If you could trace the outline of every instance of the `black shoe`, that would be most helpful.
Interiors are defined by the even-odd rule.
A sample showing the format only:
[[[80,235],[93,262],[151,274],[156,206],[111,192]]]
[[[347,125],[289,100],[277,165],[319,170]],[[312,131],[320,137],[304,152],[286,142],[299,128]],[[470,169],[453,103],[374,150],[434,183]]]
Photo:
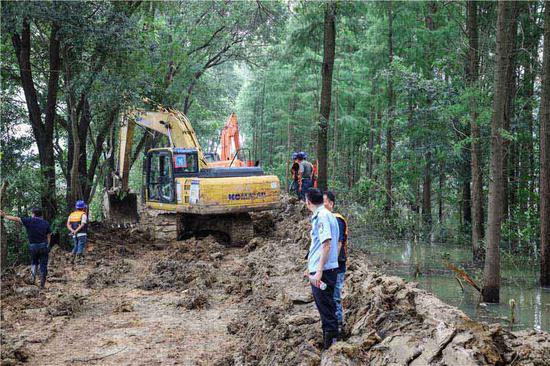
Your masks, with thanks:
[[[339,332],[337,331],[326,331],[328,332],[323,332],[323,349],[325,350],[329,349],[332,345],[338,341],[339,336]]]
[[[45,287],[46,278],[45,277],[41,277],[40,286],[41,289],[44,289]]]

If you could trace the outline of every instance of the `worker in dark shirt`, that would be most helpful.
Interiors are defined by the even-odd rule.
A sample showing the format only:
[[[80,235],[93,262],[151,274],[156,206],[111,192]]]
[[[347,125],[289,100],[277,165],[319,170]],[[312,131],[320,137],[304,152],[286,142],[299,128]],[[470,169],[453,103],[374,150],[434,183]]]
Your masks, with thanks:
[[[299,167],[300,167],[298,159],[298,153],[294,152],[292,155],[293,165],[292,163],[291,172],[292,182],[290,188],[290,192],[292,192],[299,196],[298,187],[299,186],[298,181]]]
[[[348,226],[346,219],[338,213],[334,213],[335,197],[334,193],[330,191],[326,191],[324,194],[324,207],[335,216],[338,223],[339,230],[338,249],[338,267],[334,295],[334,299],[336,306],[336,314],[338,321],[339,331],[341,332],[343,326],[344,316],[342,304],[342,292],[344,285],[345,274],[346,270],[347,252]]]
[[[21,224],[25,227],[29,241],[29,249],[31,256],[31,282],[34,284],[36,276],[36,272],[37,266],[39,266],[41,275],[40,287],[44,289],[46,280],[49,250],[49,244],[51,240],[51,231],[50,224],[42,218],[42,211],[38,208],[32,208],[32,217],[18,217],[9,215],[0,209],[0,215],[8,220]]]
[[[304,152],[299,152],[297,156],[299,164],[298,177],[298,182],[299,188],[298,190],[300,199],[305,200],[305,196],[308,190],[313,187],[313,166],[307,159],[307,154]]]

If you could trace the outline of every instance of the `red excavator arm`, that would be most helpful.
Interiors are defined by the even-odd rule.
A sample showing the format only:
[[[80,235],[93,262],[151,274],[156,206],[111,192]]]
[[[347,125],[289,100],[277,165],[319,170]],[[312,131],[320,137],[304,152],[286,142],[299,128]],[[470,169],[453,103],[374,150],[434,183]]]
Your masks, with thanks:
[[[221,139],[221,146],[220,161],[212,161],[207,164],[212,167],[232,167],[255,166],[254,162],[250,158],[250,149],[241,149],[239,129],[237,117],[235,113],[231,113],[231,115],[227,118],[226,123],[221,132],[220,141]],[[245,156],[245,152],[248,152],[248,160]]]
[[[235,153],[240,150],[240,141],[238,123],[237,117],[235,113],[231,113],[227,120],[225,125],[221,133],[221,160],[223,161],[232,160]],[[232,140],[234,144],[235,151],[236,152],[232,153]]]

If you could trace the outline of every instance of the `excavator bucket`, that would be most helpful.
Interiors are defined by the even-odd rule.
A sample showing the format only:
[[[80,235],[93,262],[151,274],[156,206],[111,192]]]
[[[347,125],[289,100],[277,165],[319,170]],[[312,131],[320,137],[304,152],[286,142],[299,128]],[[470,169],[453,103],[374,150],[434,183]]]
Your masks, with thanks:
[[[139,219],[137,207],[137,195],[134,193],[106,192],[104,196],[104,205],[103,205],[105,220],[111,224],[123,226],[131,225],[137,223]]]

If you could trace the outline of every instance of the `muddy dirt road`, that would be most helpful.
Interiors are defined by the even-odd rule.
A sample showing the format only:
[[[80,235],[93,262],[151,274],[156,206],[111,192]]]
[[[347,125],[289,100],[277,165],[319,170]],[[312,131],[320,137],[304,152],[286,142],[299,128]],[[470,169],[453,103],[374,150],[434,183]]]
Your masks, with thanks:
[[[255,221],[256,236],[245,248],[226,248],[211,237],[175,242],[151,242],[147,232],[136,229],[115,230],[97,227],[90,239],[89,252],[85,264],[72,266],[67,255],[57,248],[52,251],[50,281],[45,291],[24,283],[28,268],[22,267],[3,276],[2,288],[2,365],[20,364],[37,365],[409,365],[548,365],[550,358],[550,335],[535,331],[511,333],[496,325],[480,324],[412,284],[369,271],[366,258],[360,253],[353,253],[344,298],[347,322],[345,340],[325,352],[320,352],[321,328],[308,284],[301,279],[308,240],[308,216],[301,204],[286,201],[280,212],[257,217]]]
[[[226,283],[233,283],[233,272],[240,267],[239,249],[226,249],[209,238],[199,242],[192,240],[180,243],[173,243],[157,248],[138,244],[131,247],[120,245],[121,241],[111,231],[92,239],[86,264],[72,266],[67,256],[57,249],[52,252],[51,281],[46,290],[38,292],[36,287],[24,284],[21,278],[4,283],[4,288],[12,293],[3,299],[3,337],[8,350],[3,347],[3,364],[23,360],[32,365],[100,364],[105,365],[180,365],[213,364],[235,350],[237,338],[227,333],[227,325],[242,312],[238,296],[225,293]],[[112,235],[113,240],[109,241],[106,234]],[[191,259],[203,257],[197,261]]]

